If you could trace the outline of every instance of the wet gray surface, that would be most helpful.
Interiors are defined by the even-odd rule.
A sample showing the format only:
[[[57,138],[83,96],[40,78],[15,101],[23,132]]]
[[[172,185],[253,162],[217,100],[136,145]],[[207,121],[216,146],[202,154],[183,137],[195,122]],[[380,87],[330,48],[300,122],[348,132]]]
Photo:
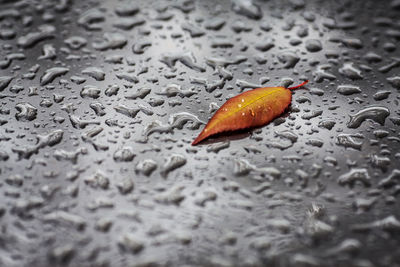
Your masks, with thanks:
[[[0,266],[337,266],[400,266],[399,240],[400,147],[399,124],[400,55],[398,50],[400,1],[257,1],[243,0],[223,1],[1,1],[0,20],[0,197]],[[214,112],[229,98],[251,88],[295,84],[310,78],[307,88],[294,91],[292,104],[286,113],[265,127],[214,137],[195,147],[190,145]]]

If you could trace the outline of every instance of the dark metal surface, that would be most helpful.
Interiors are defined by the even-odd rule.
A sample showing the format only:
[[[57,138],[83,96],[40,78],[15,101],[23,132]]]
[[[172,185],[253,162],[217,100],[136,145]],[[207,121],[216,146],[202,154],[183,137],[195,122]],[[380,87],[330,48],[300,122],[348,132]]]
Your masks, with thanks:
[[[1,1],[0,20],[0,212],[0,266],[343,266],[400,266],[399,238],[400,147],[399,124],[400,57],[397,45],[400,38],[400,1],[259,1],[243,0],[221,1],[29,1]],[[311,79],[307,89],[295,90],[290,110],[265,127],[212,138],[195,147],[190,144],[216,109],[232,96],[254,87],[296,84],[305,79]]]

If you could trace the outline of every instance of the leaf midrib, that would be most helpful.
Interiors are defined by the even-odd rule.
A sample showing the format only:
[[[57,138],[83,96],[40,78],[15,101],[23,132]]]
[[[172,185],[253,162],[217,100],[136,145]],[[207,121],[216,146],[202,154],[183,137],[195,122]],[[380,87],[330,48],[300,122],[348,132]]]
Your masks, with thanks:
[[[228,114],[222,117],[221,118],[220,120],[215,123],[217,123],[224,120],[225,119],[239,112],[250,105],[272,94],[276,92],[281,88],[279,86],[278,88],[271,90],[264,95],[255,99],[255,100],[248,102],[250,103],[245,104],[241,107],[232,112],[228,112]]]

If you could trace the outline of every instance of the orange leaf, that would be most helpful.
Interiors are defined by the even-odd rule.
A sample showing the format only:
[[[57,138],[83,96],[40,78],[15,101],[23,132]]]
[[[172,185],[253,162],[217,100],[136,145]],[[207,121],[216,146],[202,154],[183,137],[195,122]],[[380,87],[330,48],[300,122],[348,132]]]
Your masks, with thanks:
[[[291,90],[301,87],[308,83],[308,80],[297,86],[287,88],[283,87],[267,87],[254,89],[240,94],[226,101],[216,112],[196,139],[192,143],[193,146],[212,135],[219,133],[261,126],[265,125],[283,113],[291,102],[292,93]]]

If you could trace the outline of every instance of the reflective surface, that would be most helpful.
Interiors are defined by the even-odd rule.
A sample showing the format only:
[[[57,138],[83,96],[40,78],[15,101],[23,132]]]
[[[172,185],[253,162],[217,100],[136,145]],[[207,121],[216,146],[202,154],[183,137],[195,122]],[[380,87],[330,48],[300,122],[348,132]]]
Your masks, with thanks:
[[[397,47],[400,34],[398,19],[400,1],[256,1],[244,0],[222,1],[62,1],[2,1],[0,13],[0,162],[1,230],[0,261],[2,266],[183,266],[399,266],[399,196],[400,189],[399,117],[400,59]],[[227,99],[251,88],[296,84],[306,79],[311,80],[305,89],[295,90],[290,108],[280,117],[264,127],[216,136],[194,147],[190,145],[212,115]]]

